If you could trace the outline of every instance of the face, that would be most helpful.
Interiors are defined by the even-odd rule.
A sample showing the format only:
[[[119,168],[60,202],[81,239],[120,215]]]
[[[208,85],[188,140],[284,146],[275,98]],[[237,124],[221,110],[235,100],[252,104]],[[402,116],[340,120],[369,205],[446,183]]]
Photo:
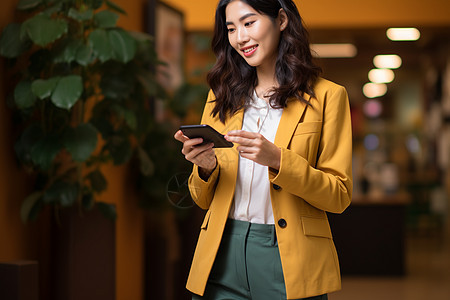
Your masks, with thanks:
[[[231,45],[246,61],[250,65],[257,68],[265,68],[267,67],[274,68],[276,61],[278,52],[278,48],[281,32],[284,28],[286,21],[282,18],[280,13],[278,18],[274,20],[268,16],[261,14],[247,4],[241,1],[235,0],[228,4],[225,11],[226,17],[226,21],[228,32],[228,38]]]

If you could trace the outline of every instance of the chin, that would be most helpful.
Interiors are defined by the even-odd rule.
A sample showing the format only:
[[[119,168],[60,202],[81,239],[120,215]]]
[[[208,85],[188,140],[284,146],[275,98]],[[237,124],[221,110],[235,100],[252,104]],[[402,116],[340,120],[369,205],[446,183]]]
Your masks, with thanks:
[[[248,65],[252,67],[258,67],[260,64],[260,62],[255,59],[251,58],[250,59],[245,57],[246,56],[242,56]]]

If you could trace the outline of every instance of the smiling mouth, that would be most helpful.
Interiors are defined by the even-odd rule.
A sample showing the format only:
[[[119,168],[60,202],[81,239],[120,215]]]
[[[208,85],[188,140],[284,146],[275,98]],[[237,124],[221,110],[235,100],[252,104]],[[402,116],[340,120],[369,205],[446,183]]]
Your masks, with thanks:
[[[255,45],[255,46],[247,48],[242,50],[244,54],[246,57],[252,55],[256,50],[258,46],[259,45]]]

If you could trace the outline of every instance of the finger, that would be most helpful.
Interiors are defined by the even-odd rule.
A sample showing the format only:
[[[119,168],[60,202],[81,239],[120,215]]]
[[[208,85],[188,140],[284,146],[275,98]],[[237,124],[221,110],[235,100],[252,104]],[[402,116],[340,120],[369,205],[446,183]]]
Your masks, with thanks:
[[[249,138],[241,137],[233,136],[235,137],[230,137],[226,140],[228,140],[231,142],[239,144],[239,145],[251,147],[252,146],[256,146],[260,145],[261,141],[261,139],[259,138]]]
[[[179,130],[174,134],[174,138],[179,141],[183,143],[187,140],[190,139],[185,136],[183,134],[181,130]]]
[[[203,145],[193,144],[195,145],[190,145],[191,140],[190,140],[186,142],[185,145],[182,150],[183,154],[187,155],[190,154],[190,157],[194,157],[199,154],[209,149],[212,149],[214,145],[215,144],[211,143]]]
[[[250,138],[243,137],[239,135],[226,135],[225,138],[226,140],[234,143],[243,144],[248,144],[254,139]]]
[[[202,145],[203,139],[201,138],[190,139],[188,138],[183,144],[182,151],[181,149],[182,154],[186,155],[191,152],[196,148],[208,146],[208,144]]]
[[[205,159],[208,159],[208,157],[214,157],[215,155],[212,144],[210,144],[205,147],[205,146],[196,147],[186,154],[185,157],[188,160],[195,163],[197,161],[201,161]]]
[[[182,131],[180,130],[179,130],[174,134],[174,138],[181,142],[183,142],[185,145],[187,142],[187,146],[191,147],[202,143],[204,139],[200,138],[195,138],[191,139],[184,135]]]
[[[244,131],[240,130],[242,131],[235,131],[231,132],[225,136],[226,139],[231,142],[239,144],[248,146],[252,146],[258,144],[255,142],[262,140],[262,137],[263,138],[261,134],[252,132]]]
[[[237,147],[237,151],[240,153],[253,153],[254,151],[255,150],[251,147],[243,146],[241,145]]]
[[[187,139],[184,143],[184,147],[197,147],[201,144],[203,143],[203,139],[201,138],[195,138],[191,139],[187,138]]]
[[[227,137],[240,137],[250,139],[258,138],[260,135],[260,134],[243,130],[234,130],[229,132],[224,136]]]
[[[241,157],[254,161],[255,161],[255,158],[253,154],[248,152],[241,152],[239,153]]]

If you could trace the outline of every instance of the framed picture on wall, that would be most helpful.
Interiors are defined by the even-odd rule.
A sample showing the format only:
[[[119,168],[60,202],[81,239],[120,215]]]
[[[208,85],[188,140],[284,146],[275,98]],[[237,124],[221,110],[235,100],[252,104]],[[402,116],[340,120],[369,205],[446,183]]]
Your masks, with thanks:
[[[157,78],[161,85],[169,92],[173,92],[183,83],[184,79],[183,65],[184,61],[184,50],[185,36],[184,17],[182,12],[161,1],[155,1],[154,20],[154,31],[156,51],[158,55],[158,59],[165,64],[158,66]]]

